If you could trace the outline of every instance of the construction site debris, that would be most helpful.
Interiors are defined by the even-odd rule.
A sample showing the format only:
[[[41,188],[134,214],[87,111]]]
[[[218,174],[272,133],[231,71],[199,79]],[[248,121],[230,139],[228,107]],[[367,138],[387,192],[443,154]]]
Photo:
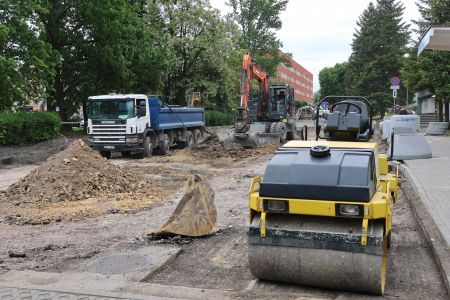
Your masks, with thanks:
[[[142,173],[145,169],[122,168],[111,163],[96,152],[91,150],[83,141],[79,140],[73,142],[64,150],[53,156],[21,180],[11,186],[5,191],[0,192],[0,222],[19,225],[32,224],[46,224],[65,221],[80,220],[107,214],[118,213],[137,212],[165,199],[182,185],[181,181],[168,181],[163,178],[144,177]]]
[[[273,153],[278,146],[279,145],[269,145],[261,148],[255,149],[245,149],[242,145],[235,143],[230,142],[227,140],[220,140],[217,135],[208,135],[204,140],[199,143],[195,145],[190,149],[191,155],[198,158],[205,159],[230,158],[247,158],[257,156],[266,153]]]
[[[110,163],[99,154],[88,147],[83,141],[79,140],[70,144],[68,148],[51,157],[38,168],[34,170],[27,176],[7,189],[5,195],[9,201],[15,201],[19,203],[26,199],[31,200],[31,202],[40,202],[44,201],[56,203],[62,201],[75,201],[107,193],[124,192],[130,189],[136,188],[137,181],[134,175]],[[141,188],[145,183],[140,183]]]

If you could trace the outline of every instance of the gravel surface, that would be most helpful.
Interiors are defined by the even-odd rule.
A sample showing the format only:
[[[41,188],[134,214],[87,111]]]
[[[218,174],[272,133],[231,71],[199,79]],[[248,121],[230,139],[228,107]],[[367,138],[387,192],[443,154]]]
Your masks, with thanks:
[[[32,145],[23,146],[17,147],[8,147],[0,146],[0,168],[6,168],[10,165],[21,165],[38,164],[43,162],[47,160],[47,158],[58,152],[63,150],[68,146],[68,142],[64,137],[59,137],[56,139],[39,143]]]
[[[178,244],[182,249],[180,256],[158,272],[149,277],[148,281],[165,284],[241,291],[248,288],[252,291],[242,292],[241,298],[271,298],[270,293],[276,293],[281,298],[358,299],[373,299],[378,297],[336,291],[262,282],[255,283],[248,269],[246,239],[246,227],[248,215],[248,190],[251,178],[263,174],[266,164],[272,155],[269,148],[266,153],[262,152],[246,158],[223,157],[216,159],[194,157],[186,150],[177,150],[164,157],[156,156],[149,160],[123,159],[112,159],[113,164],[132,170],[141,176],[149,176],[167,182],[178,182],[180,186],[168,193],[164,200],[153,204],[140,211],[129,213],[112,213],[82,220],[44,225],[24,226],[0,224],[0,273],[9,269],[25,269],[55,271],[74,271],[80,265],[94,259],[104,251],[115,249],[133,249],[155,244],[171,246]],[[394,209],[392,240],[388,264],[388,274],[385,299],[448,299],[447,294],[428,245],[422,235],[401,190],[399,201]],[[184,177],[191,174],[198,174],[206,178],[216,193],[215,200],[218,217],[213,233],[209,237],[192,239],[173,238],[169,240],[148,240],[147,236],[167,220],[184,192]]]

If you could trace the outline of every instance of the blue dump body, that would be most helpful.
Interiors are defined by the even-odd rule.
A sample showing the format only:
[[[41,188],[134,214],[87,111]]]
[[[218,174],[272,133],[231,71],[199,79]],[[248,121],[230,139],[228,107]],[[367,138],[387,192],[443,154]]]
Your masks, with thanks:
[[[151,125],[152,129],[157,130],[161,130],[181,128],[200,127],[205,126],[205,113],[203,108],[181,107],[161,107],[161,100],[157,97],[149,97],[148,101],[149,103]]]

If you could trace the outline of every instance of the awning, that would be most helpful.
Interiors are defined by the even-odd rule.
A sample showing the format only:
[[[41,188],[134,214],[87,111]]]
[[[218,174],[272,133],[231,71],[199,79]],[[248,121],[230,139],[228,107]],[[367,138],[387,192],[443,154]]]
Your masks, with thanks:
[[[433,25],[426,31],[421,40],[419,44],[418,51],[418,56],[426,49],[450,51],[450,26],[442,25]]]

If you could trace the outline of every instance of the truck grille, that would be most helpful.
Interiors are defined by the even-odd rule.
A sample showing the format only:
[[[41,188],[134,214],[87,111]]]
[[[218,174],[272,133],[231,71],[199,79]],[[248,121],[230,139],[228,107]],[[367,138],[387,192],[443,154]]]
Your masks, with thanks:
[[[94,138],[94,143],[125,143],[126,125],[92,125],[93,131],[90,136]]]

